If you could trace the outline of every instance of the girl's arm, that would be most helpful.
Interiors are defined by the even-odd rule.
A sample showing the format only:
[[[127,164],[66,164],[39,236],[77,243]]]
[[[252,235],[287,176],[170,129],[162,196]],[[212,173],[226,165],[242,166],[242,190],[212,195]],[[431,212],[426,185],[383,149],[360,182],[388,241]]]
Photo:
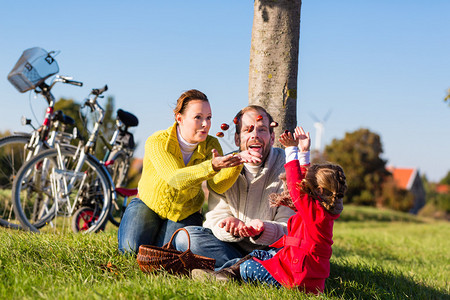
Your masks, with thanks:
[[[295,133],[292,137],[291,133],[283,133],[280,137],[280,141],[286,148],[286,156],[287,162],[285,166],[288,190],[298,211],[304,210],[306,207],[302,206],[309,206],[309,201],[301,201],[304,199],[300,199],[300,189],[299,184],[305,177],[307,169],[310,163],[310,155],[309,150],[311,141],[309,132],[306,134],[302,127],[295,127]]]

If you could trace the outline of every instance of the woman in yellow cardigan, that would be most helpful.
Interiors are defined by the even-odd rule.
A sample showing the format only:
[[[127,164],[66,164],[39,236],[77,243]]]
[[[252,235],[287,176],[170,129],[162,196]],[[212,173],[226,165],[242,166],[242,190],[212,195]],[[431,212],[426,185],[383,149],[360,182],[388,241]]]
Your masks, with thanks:
[[[123,253],[137,253],[139,246],[144,244],[161,246],[168,242],[174,231],[184,226],[193,225],[201,226],[203,219],[200,209],[204,201],[204,194],[200,184],[205,180],[214,191],[221,194],[231,187],[239,175],[242,163],[247,162],[260,163],[260,154],[251,150],[223,156],[221,146],[216,138],[208,135],[211,124],[211,110],[209,102],[205,94],[197,90],[190,90],[183,93],[178,100],[174,111],[176,123],[165,130],[159,131],[150,136],[146,141],[142,175],[138,185],[139,196],[130,202],[123,216],[118,232],[119,251]]]

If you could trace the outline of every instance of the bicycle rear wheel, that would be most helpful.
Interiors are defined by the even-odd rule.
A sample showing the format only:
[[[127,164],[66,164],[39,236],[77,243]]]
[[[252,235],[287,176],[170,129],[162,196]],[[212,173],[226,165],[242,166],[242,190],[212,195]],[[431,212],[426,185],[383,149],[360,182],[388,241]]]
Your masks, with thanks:
[[[18,171],[27,159],[32,155],[30,146],[31,135],[27,134],[21,135],[13,135],[4,137],[0,139],[0,225],[5,227],[19,229],[20,225],[19,221],[15,219],[15,214],[13,208],[11,191],[14,179]]]
[[[115,187],[125,187],[127,183],[127,177],[129,168],[130,160],[129,156],[125,152],[121,150],[114,150],[110,155],[108,160],[112,160],[115,162],[107,168],[110,173]],[[124,196],[116,195],[115,201],[112,205],[111,210],[109,215],[109,219],[112,224],[118,227],[120,223],[123,214],[123,210]]]
[[[25,163],[18,173],[13,185],[13,194],[14,210],[16,215],[23,227],[34,232],[45,231],[63,232],[71,228],[71,218],[77,209],[81,207],[90,207],[99,214],[85,232],[98,232],[107,220],[111,205],[111,186],[103,166],[92,156],[88,155],[79,171],[75,170],[79,158],[75,147],[68,145],[59,145],[56,149],[52,149],[41,152]]]
[[[115,186],[118,187],[126,187],[127,183],[127,178],[130,162],[129,156],[125,152],[121,150],[112,151],[109,160],[113,160],[115,162],[107,169],[110,173]]]

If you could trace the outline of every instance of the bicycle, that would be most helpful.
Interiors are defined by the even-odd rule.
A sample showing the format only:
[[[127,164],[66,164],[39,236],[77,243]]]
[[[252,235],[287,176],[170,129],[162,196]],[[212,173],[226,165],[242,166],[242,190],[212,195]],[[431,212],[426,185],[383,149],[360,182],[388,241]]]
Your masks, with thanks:
[[[51,55],[53,52],[48,53],[44,50],[39,48],[33,48],[25,51],[8,76],[8,80],[22,93],[32,89],[34,90],[36,94],[41,94],[48,104],[43,122],[39,128],[35,128],[31,123],[31,120],[22,118],[22,124],[31,126],[33,130],[31,133],[18,132],[0,139],[0,225],[5,227],[17,229],[20,228],[15,216],[11,199],[11,192],[13,181],[20,167],[33,156],[42,150],[52,148],[56,142],[63,143],[68,143],[76,137],[76,133],[69,133],[65,132],[66,128],[75,124],[74,120],[60,111],[55,111],[54,106],[56,101],[51,91],[55,84],[59,82],[78,86],[82,86],[82,82],[74,81],[71,77],[57,75],[48,86],[45,82],[45,80],[59,71],[56,61]],[[52,66],[52,70],[46,72],[47,64]],[[35,62],[41,58],[45,60],[44,66],[41,61]]]
[[[134,152],[135,146],[134,137],[132,133],[128,131],[128,127],[133,127],[138,125],[138,118],[132,114],[121,109],[117,109],[116,125],[116,129],[113,134],[111,139],[108,143],[103,134],[99,131],[99,136],[103,141],[107,148],[106,154],[101,162],[110,173],[114,189],[116,193],[117,197],[112,199],[112,205],[108,219],[114,225],[118,227],[126,206],[128,197],[137,194],[137,188],[128,189],[123,187],[127,185],[127,177],[129,169]],[[80,207],[74,214],[72,218],[72,230],[75,232],[86,230],[92,221],[96,216],[92,207]],[[119,201],[119,195],[121,199]]]
[[[56,144],[54,149],[42,151],[25,163],[19,171],[13,185],[13,195],[14,211],[22,226],[30,231],[37,232],[48,224],[57,231],[57,221],[62,218],[64,230],[66,217],[72,217],[77,212],[87,207],[91,209],[92,216],[88,221],[88,225],[84,233],[95,232],[103,229],[111,213],[111,205],[117,198],[114,183],[110,174],[105,167],[96,157],[92,155],[104,116],[104,109],[98,104],[97,99],[103,92],[107,90],[107,86],[101,89],[93,89],[84,105],[89,107],[91,111],[98,113],[98,118],[95,124],[87,142],[80,140],[78,147],[61,144]],[[72,230],[79,231],[82,226],[75,229],[72,221]]]

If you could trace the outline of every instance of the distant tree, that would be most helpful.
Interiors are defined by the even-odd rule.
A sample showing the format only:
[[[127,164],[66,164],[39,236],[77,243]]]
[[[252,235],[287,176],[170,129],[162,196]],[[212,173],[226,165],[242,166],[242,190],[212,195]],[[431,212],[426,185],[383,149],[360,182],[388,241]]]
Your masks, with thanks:
[[[376,199],[376,205],[379,207],[387,207],[392,209],[401,211],[405,212],[409,212],[413,206],[414,202],[414,195],[410,191],[399,188],[396,183],[392,175],[389,174],[384,180],[382,186],[381,193]]]
[[[83,117],[80,110],[81,105],[74,100],[65,98],[61,98],[55,103],[54,107],[55,111],[57,110],[61,110],[64,114],[69,116],[75,120],[75,125],[80,133],[83,129]]]
[[[445,103],[446,102],[448,101],[450,106],[450,89],[448,89],[447,94],[447,95],[444,99]]]
[[[91,114],[89,110],[82,112],[82,104],[80,104],[71,99],[60,98],[55,105],[55,110],[62,110],[67,115],[71,117],[75,120],[76,126],[79,133],[86,140],[90,134],[87,130],[89,124],[93,124],[99,116]],[[114,98],[110,96],[106,99],[106,103],[99,103],[105,110],[105,115],[101,129],[101,131],[105,137],[105,138],[110,139],[115,129],[115,123]],[[105,152],[103,140],[99,139],[96,146],[95,154],[101,161]]]
[[[447,175],[443,178],[441,179],[439,183],[441,184],[445,184],[450,185],[450,171],[448,171]]]
[[[286,129],[293,131],[297,123],[296,115],[298,63],[300,22],[301,0],[255,0],[250,57],[249,80],[249,104],[259,105],[267,109],[280,126],[274,129],[277,137]]]
[[[4,130],[6,131],[0,132],[0,138],[11,135],[13,133],[9,130]]]
[[[438,193],[436,188],[437,184],[432,182],[428,181],[424,175],[421,180],[423,180],[426,193],[426,202],[425,207],[421,209],[419,213],[420,215],[450,220],[450,193]],[[448,173],[447,175],[443,180],[448,177]],[[439,182],[442,184],[446,184],[447,183]]]
[[[324,159],[336,163],[340,164],[343,168],[347,178],[348,189],[345,200],[350,203],[365,205],[376,205],[376,199],[382,195],[382,187],[383,181],[388,174],[385,168],[386,161],[380,157],[383,151],[380,136],[367,129],[360,129],[350,133],[346,133],[343,139],[335,139],[324,149]]]

